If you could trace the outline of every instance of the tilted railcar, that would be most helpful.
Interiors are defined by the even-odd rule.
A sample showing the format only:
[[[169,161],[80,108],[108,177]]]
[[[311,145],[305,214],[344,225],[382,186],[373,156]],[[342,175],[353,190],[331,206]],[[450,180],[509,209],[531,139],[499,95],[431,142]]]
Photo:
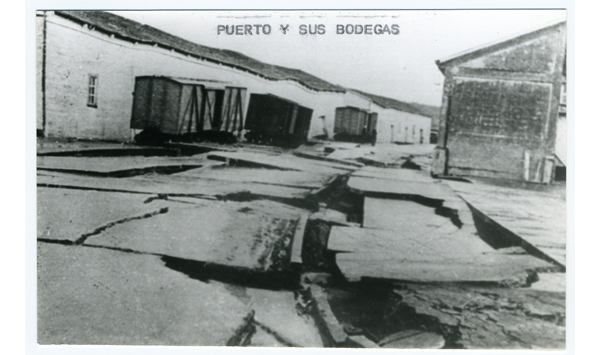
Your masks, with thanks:
[[[221,143],[231,143],[236,141],[242,134],[244,120],[244,106],[246,94],[245,88],[231,86],[224,82],[178,78],[162,76],[136,76],[131,123],[131,129],[143,130],[134,138],[141,143],[161,143],[167,141],[217,141]]]
[[[270,94],[251,94],[245,125],[246,134],[245,137],[250,142],[262,144],[269,144],[286,147],[297,147],[308,139],[308,133],[312,116],[313,110],[286,99]]]
[[[343,141],[363,143],[371,142],[373,140],[377,125],[377,113],[371,112],[354,107],[347,106],[336,108],[336,112],[334,124],[334,139],[337,141]]]

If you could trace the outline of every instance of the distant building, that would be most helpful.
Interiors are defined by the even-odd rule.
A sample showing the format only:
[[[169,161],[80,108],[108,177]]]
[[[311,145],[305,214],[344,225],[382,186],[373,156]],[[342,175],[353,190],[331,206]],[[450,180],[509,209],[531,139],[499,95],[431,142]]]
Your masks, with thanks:
[[[476,176],[540,182],[552,181],[557,161],[566,164],[566,103],[565,99],[566,87],[566,22],[562,21],[515,37],[507,40],[462,53],[436,63],[445,77],[444,90],[437,147],[432,168],[433,174]]]
[[[364,97],[371,101],[370,110],[374,113],[376,118],[377,142],[382,143],[424,144],[429,144],[430,138],[431,123],[432,119],[423,114],[420,110],[409,104],[392,98],[380,96],[357,90],[353,90],[352,92]]]

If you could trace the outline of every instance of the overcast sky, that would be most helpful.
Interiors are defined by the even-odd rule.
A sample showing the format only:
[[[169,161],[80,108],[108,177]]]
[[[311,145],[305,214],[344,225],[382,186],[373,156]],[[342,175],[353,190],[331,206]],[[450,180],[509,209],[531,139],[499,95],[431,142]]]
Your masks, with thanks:
[[[437,60],[529,30],[541,27],[547,23],[566,18],[566,11],[558,10],[456,10],[430,11],[368,11],[364,12],[316,11],[260,12],[166,11],[118,11],[114,13],[160,29],[202,45],[238,51],[264,62],[303,70],[332,83],[406,101],[439,106],[441,102],[443,77],[435,64]],[[369,24],[398,25],[400,30],[398,35],[388,34],[376,35],[336,34],[338,24],[365,25]],[[270,24],[271,35],[257,34],[254,26],[251,35],[228,35],[224,32],[217,34],[218,25],[243,25]],[[300,35],[300,24],[311,25],[324,24],[325,34]],[[285,36],[280,28],[281,24],[290,26]]]

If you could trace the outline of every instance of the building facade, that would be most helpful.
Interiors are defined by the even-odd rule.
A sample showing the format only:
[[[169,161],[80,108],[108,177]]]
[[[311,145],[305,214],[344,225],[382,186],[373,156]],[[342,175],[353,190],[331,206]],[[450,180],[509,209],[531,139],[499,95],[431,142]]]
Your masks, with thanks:
[[[566,83],[565,59],[566,41],[566,22],[558,22],[513,38],[464,53],[436,63],[445,77],[438,141],[432,170],[435,174],[477,176],[548,183],[553,177],[557,151],[561,149],[562,140],[566,137],[566,124],[560,125],[559,112],[561,93]]]
[[[370,110],[381,111],[380,117],[389,117],[393,121],[396,114],[386,113],[390,108],[374,104],[373,100],[299,70],[264,63],[236,52],[203,46],[110,13],[99,11],[45,11],[37,13],[37,129],[40,136],[123,141],[131,141],[137,131],[130,128],[136,77],[161,76],[225,82],[232,86],[245,88],[243,113],[246,117],[250,94],[271,94],[297,103],[314,110],[307,137],[333,135],[336,108],[354,105]],[[378,136],[378,142],[392,141],[390,132]]]

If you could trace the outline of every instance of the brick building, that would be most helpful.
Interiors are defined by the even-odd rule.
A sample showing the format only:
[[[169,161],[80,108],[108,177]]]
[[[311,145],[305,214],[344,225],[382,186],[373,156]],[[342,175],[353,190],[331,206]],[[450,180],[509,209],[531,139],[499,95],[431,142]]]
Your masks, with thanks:
[[[477,176],[539,182],[548,182],[553,179],[554,171],[560,156],[566,157],[566,120],[564,94],[566,90],[566,22],[563,21],[496,43],[479,48],[436,62],[445,77],[438,141],[432,170],[435,174]]]
[[[110,13],[99,11],[45,11],[37,13],[37,134],[44,136],[129,141],[136,132],[130,128],[135,83],[136,77],[157,76],[188,78],[197,80],[226,82],[236,87],[243,88],[245,93],[243,112],[245,118],[250,95],[254,93],[275,95],[294,102],[313,110],[308,137],[324,134],[333,135],[336,109],[340,107],[355,106],[378,113],[381,127],[391,126],[406,115],[400,108],[401,102],[389,98],[397,104],[382,106],[373,100],[299,70],[268,64],[233,51],[213,48],[190,42],[154,28]],[[390,133],[377,135],[379,143],[392,141]]]

